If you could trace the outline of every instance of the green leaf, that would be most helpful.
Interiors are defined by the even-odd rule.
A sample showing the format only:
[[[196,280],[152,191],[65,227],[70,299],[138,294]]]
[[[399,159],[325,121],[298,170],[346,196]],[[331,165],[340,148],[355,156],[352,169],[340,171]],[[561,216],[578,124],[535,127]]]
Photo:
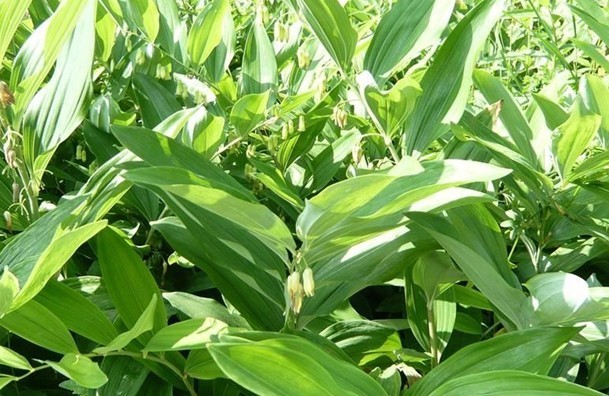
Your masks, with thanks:
[[[13,303],[14,298],[19,291],[19,281],[10,271],[8,267],[5,267],[2,274],[0,278],[0,318],[9,311]]]
[[[53,66],[65,44],[70,38],[85,8],[92,5],[93,1],[72,0],[63,1],[50,18],[40,25],[32,34],[23,45],[14,61],[10,84],[15,96],[16,102],[14,106],[14,110],[19,119],[23,112]]]
[[[337,0],[290,0],[303,14],[306,21],[311,30],[320,41],[336,63],[341,67],[344,72],[350,69],[352,59],[354,54],[357,41],[357,34],[352,26],[346,11]]]
[[[396,331],[393,329],[371,321],[365,321],[352,320],[338,322],[328,327],[319,334],[334,343],[340,348],[355,362],[360,366],[365,366],[368,364],[373,364],[374,360],[383,356],[394,359],[394,352],[402,348],[402,344]]]
[[[391,137],[403,123],[412,111],[416,100],[422,93],[418,83],[407,77],[400,80],[388,91],[381,91],[373,84],[366,85],[364,88],[364,97],[367,106],[370,112],[370,116],[374,118],[375,124],[381,126],[382,132]]]
[[[514,396],[519,396],[524,394],[531,395],[564,396],[564,395],[581,396],[600,396],[601,393],[585,387],[559,379],[537,375],[525,372],[510,370],[499,370],[469,375],[448,381],[437,388],[428,395],[432,396],[489,395],[488,390],[492,388],[492,393],[499,395]]]
[[[227,308],[214,299],[199,297],[192,294],[180,292],[173,292],[169,293],[163,293],[163,296],[172,306],[192,319],[213,318],[232,326],[237,327],[248,327],[244,319],[237,315],[230,313]]]
[[[298,219],[296,225],[296,231],[303,244],[301,248],[307,261],[311,263],[333,254],[338,254],[337,248],[349,246],[396,227],[402,219],[404,211],[412,205],[434,193],[458,185],[480,181],[487,181],[502,177],[510,172],[505,169],[473,161],[447,160],[422,163],[423,169],[412,170],[410,174],[402,176],[375,174],[360,176],[337,183],[325,189],[319,194],[306,202],[305,209]]]
[[[147,377],[150,372],[146,367],[136,360],[130,357],[122,356],[106,356],[101,363],[101,368],[108,377],[108,381],[99,391],[99,395],[109,395],[140,396],[139,392]]]
[[[593,293],[602,288],[590,288],[584,279],[569,273],[556,272],[552,273],[537,274],[529,279],[525,284],[530,293],[535,325],[572,325],[583,322],[608,319],[606,308],[602,297],[598,301],[593,298]]]
[[[519,370],[542,375],[546,375],[568,341],[577,333],[580,329],[566,328],[546,327],[512,332],[484,341],[469,345],[461,349],[431,371],[406,392],[407,396],[427,395],[449,381],[472,374],[502,370]]]
[[[12,382],[14,381],[18,381],[19,379],[18,377],[2,375],[0,375],[0,390],[1,390]]]
[[[43,305],[52,312],[72,331],[89,339],[102,344],[106,344],[117,336],[117,331],[103,311],[91,301],[77,291],[64,283],[71,281],[71,279],[61,282],[51,279],[46,285],[33,299]],[[84,312],[88,313],[85,315],[81,314]]]
[[[211,318],[203,319],[191,319],[179,322],[164,328],[157,332],[145,346],[144,351],[152,352],[165,351],[189,350],[203,348],[211,341],[213,336],[220,334],[223,330],[227,329],[227,325],[221,321]]]
[[[262,94],[270,90],[269,102],[274,104],[276,95],[278,82],[278,73],[276,60],[274,50],[271,42],[268,36],[262,19],[262,15],[258,14],[255,18],[252,26],[246,41],[243,55],[241,79],[241,90],[243,95],[256,94]]]
[[[124,16],[125,20],[133,30],[139,29],[144,33],[150,42],[154,42],[159,32],[159,12],[155,0],[118,0]]]
[[[12,309],[17,308],[31,299],[44,288],[45,284],[57,273],[76,251],[79,247],[106,227],[107,221],[104,220],[92,223],[62,233],[54,239],[49,247],[40,255],[31,271],[27,280],[13,301]]]
[[[458,121],[462,114],[469,94],[472,81],[472,73],[479,53],[489,33],[501,16],[506,4],[505,0],[484,0],[468,13],[459,23],[451,33],[438,51],[432,64],[421,81],[421,87],[424,93],[418,101],[408,124],[408,133],[403,141],[407,154],[422,153],[434,140],[442,135],[446,128],[443,124]]]
[[[454,1],[428,0],[415,1],[405,0],[398,0],[382,18],[376,29],[364,60],[364,69],[369,71],[379,83],[389,78],[398,67],[417,56],[419,52],[437,41],[447,25],[453,9]]]
[[[554,102],[550,99],[541,94],[532,94],[535,101],[543,113],[548,127],[553,130],[562,124],[568,119],[569,115],[565,112],[561,106]]]
[[[106,383],[108,379],[104,372],[100,369],[98,365],[85,356],[70,353],[65,355],[59,362],[45,361],[45,363],[52,367],[56,371],[74,381],[78,384],[86,388],[93,389],[97,389]]]
[[[195,349],[190,352],[188,356],[185,368],[185,371],[189,376],[197,379],[208,380],[219,378],[226,378],[225,374],[221,370],[216,363],[208,349]]]
[[[153,322],[153,333],[166,325],[166,315],[159,288],[144,263],[122,234],[116,229],[109,227],[100,233],[96,239],[96,247],[98,260],[106,288],[123,322],[130,328],[134,327],[152,300],[154,296],[158,297]],[[145,342],[150,337],[142,337]]]
[[[29,363],[26,358],[15,352],[10,349],[0,346],[0,365],[2,365],[22,370],[28,370],[28,371],[32,369],[32,367]]]
[[[88,0],[83,2],[87,4],[70,38],[61,49],[53,75],[47,85],[36,94],[26,111],[23,122],[23,153],[26,164],[37,180],[41,178],[52,155],[59,144],[66,140],[80,124],[84,118],[86,113],[85,106],[89,104],[92,93],[92,71],[94,55],[96,2]]]
[[[499,116],[503,124],[507,130],[519,153],[531,163],[535,166],[538,162],[538,154],[535,153],[533,146],[535,135],[525,116],[510,93],[503,85],[500,80],[484,70],[476,70],[473,75],[476,87],[481,90],[488,103],[495,103],[501,101],[501,108]],[[539,153],[540,158],[543,153]]]
[[[196,18],[188,34],[187,48],[192,62],[198,65],[202,65],[211,53],[220,43],[222,39],[224,28],[223,23],[227,15],[230,17],[230,4],[228,0],[214,0],[206,5]]]
[[[0,268],[8,267],[22,286],[18,296],[10,309],[14,309],[31,298],[44,287],[45,283],[60,269],[81,244],[105,226],[105,221],[97,222],[78,228],[70,228],[75,226],[76,217],[87,197],[82,196],[77,198],[60,203],[57,208],[36,221],[23,232],[11,240],[8,244],[0,253]]]
[[[32,0],[6,0],[0,3],[0,59],[4,59],[4,55],[12,40],[14,35],[18,28]],[[2,67],[2,63],[0,63],[0,70]]]
[[[212,343],[208,347],[214,359],[229,378],[253,392],[257,394],[284,396],[293,393],[296,388],[299,395],[309,396],[349,394],[356,395],[387,395],[378,383],[354,366],[330,355],[312,343],[299,337],[288,337],[275,338],[269,333],[268,339],[252,342],[225,342],[221,336],[219,343]]]
[[[0,321],[0,325],[20,337],[46,349],[60,353],[77,353],[78,349],[69,331],[59,318],[41,304],[35,301],[30,301],[18,309],[6,314]]]
[[[130,342],[138,337],[142,334],[151,330],[152,330],[154,323],[155,313],[158,303],[157,299],[158,299],[157,295],[155,294],[146,308],[132,328],[116,337],[104,347],[97,348],[92,352],[99,354],[106,354],[110,352],[122,349],[127,346]]]
[[[167,118],[181,109],[173,94],[169,92],[166,88],[150,76],[144,74],[136,73],[133,78],[133,83],[135,98],[140,108],[144,125],[146,128],[154,128]]]
[[[571,114],[568,120],[558,128],[559,134],[558,138],[553,141],[553,149],[556,159],[558,171],[563,181],[569,176],[578,158],[591,143],[600,127],[602,119],[599,115],[591,113],[591,111],[586,108],[581,99],[577,99],[574,104]]]
[[[191,221],[188,217],[194,214],[182,209],[177,213],[182,216],[190,231],[175,218],[167,217],[152,224],[180,254],[204,270],[226,299],[234,306],[253,328],[278,330],[283,327],[285,320],[283,313],[285,308],[284,279],[285,264],[277,262],[267,255],[263,247],[252,248],[244,257],[239,243],[221,239],[214,232],[218,229],[209,230],[201,225],[215,221],[210,216],[203,217],[201,211]],[[251,242],[242,239],[238,240],[242,244]],[[202,242],[208,248],[200,249]],[[203,222],[195,220],[199,216]]]
[[[241,199],[254,202],[256,198],[252,193],[201,154],[161,134],[143,128],[129,127],[119,127],[113,126],[112,131],[122,144],[132,152],[151,165],[159,167],[171,167],[180,168],[183,174],[185,169],[208,180],[205,184],[225,191]]]
[[[599,133],[602,143],[606,147],[609,143],[609,90],[603,81],[598,77],[594,75],[586,75],[580,82],[580,93],[583,103],[588,110],[601,116],[601,121]]]
[[[266,110],[268,106],[270,97],[270,91],[258,94],[253,94],[245,95],[237,101],[231,110],[230,115],[230,121],[240,136],[244,138],[252,131],[263,121],[266,119]]]
[[[524,328],[527,322],[527,317],[522,313],[526,306],[526,298],[523,292],[513,287],[503,278],[493,263],[478,253],[475,249],[462,242],[462,239],[453,226],[446,220],[438,215],[420,212],[416,213],[410,212],[408,217],[421,226],[442,246],[479,290],[497,307],[500,313],[504,315],[518,328]]]

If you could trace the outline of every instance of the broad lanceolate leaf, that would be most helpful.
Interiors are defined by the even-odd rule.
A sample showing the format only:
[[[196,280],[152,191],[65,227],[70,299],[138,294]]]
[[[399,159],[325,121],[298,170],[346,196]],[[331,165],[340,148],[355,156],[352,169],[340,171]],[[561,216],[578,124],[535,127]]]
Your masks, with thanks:
[[[510,370],[498,370],[468,375],[450,380],[430,393],[429,396],[446,396],[475,395],[489,394],[488,391],[492,389],[492,393],[497,395],[514,396],[537,394],[547,396],[562,396],[566,395],[575,396],[600,396],[601,393],[585,387],[559,379],[550,377],[542,376],[520,371]]]
[[[439,38],[449,21],[455,1],[451,0],[423,0],[419,1],[399,0],[393,6],[389,12],[384,15],[377,27],[365,57],[364,64],[364,69],[369,71],[375,77],[379,83],[389,78],[395,69],[418,54],[423,49],[435,43]]]
[[[435,56],[435,60],[425,74],[421,82],[423,93],[416,105],[407,127],[406,135],[404,139],[404,148],[408,154],[423,152],[428,146],[446,130],[446,123],[458,121],[465,107],[472,81],[472,72],[479,53],[490,31],[501,16],[506,4],[505,0],[484,0],[468,13],[451,33]]]
[[[76,216],[81,209],[86,197],[82,196],[69,201],[65,201],[50,213],[39,219],[11,241],[0,253],[0,268],[8,267],[18,280],[21,289],[12,304],[11,309],[15,309],[25,303],[44,287],[46,283],[65,263],[73,254],[79,246],[105,227],[106,222],[102,221],[89,224],[75,229]]]
[[[450,380],[473,374],[498,370],[519,370],[537,374],[544,375],[548,372],[566,344],[579,330],[571,328],[560,328],[551,327],[531,329],[513,332],[464,347],[439,365],[405,393],[410,396],[428,395]]]
[[[27,109],[23,124],[23,153],[26,164],[37,180],[41,179],[47,164],[58,145],[67,139],[83,120],[86,113],[85,107],[89,102],[92,91],[92,69],[94,54],[96,1],[88,0],[83,2],[87,4],[70,39],[66,43],[60,54],[52,77],[48,84],[36,95]]]
[[[367,84],[363,89],[365,102],[370,112],[370,116],[374,118],[376,125],[381,127],[383,132],[388,136],[392,136],[397,129],[401,126],[413,109],[417,98],[422,94],[418,83],[410,78],[404,78],[399,81],[388,91],[381,91],[373,84]]]
[[[578,158],[591,142],[594,138],[601,124],[601,116],[594,114],[586,108],[581,99],[577,99],[573,107],[572,112],[568,120],[558,128],[560,135],[554,142],[554,152],[556,159],[559,174],[564,181],[567,178]]]
[[[332,356],[314,344],[299,337],[275,337],[270,333],[263,340],[251,342],[237,342],[233,339],[220,337],[220,342],[210,344],[208,348],[216,362],[225,374],[234,381],[257,394],[281,396],[291,394],[296,390],[299,395],[309,396],[349,394],[366,396],[371,395],[387,395],[378,383],[354,366]]]
[[[122,349],[127,346],[130,342],[146,332],[152,330],[154,323],[155,312],[157,308],[157,302],[158,298],[156,294],[155,294],[146,308],[131,329],[119,335],[105,346],[94,349],[94,353],[103,354]]]
[[[159,32],[159,11],[157,7],[156,0],[118,0],[124,16],[125,20],[133,30],[139,29],[144,33],[150,42],[154,42]]]
[[[18,336],[46,349],[59,353],[69,353],[78,352],[78,349],[69,331],[63,323],[50,311],[41,304],[35,301],[30,301],[18,309],[6,315],[0,319],[0,325]]]
[[[266,119],[266,110],[269,104],[270,96],[270,91],[258,94],[251,94],[241,97],[235,104],[231,110],[230,116],[230,120],[239,135],[244,138],[252,131],[263,121]]]
[[[438,215],[418,212],[420,213],[408,213],[408,217],[424,228],[448,253],[468,277],[485,296],[498,308],[499,312],[508,319],[518,328],[524,328],[528,321],[523,311],[526,307],[526,298],[523,292],[511,286],[500,274],[494,264],[476,251],[476,247],[468,246],[449,222]]]
[[[230,17],[230,2],[227,0],[214,0],[206,5],[195,20],[188,34],[188,52],[192,61],[198,65],[202,65],[211,53],[221,42],[224,28],[223,23],[227,15]]]
[[[278,73],[274,50],[265,28],[261,14],[259,14],[254,21],[246,41],[243,55],[241,81],[241,90],[244,95],[253,94],[262,94],[270,90],[270,103],[274,103],[276,95],[278,80]]]
[[[279,268],[284,269],[284,264],[260,258],[265,254],[261,248],[251,249],[252,258],[243,257],[240,244],[248,245],[252,242],[242,240],[238,243],[220,239],[215,233],[215,229],[209,230],[203,227],[204,222],[188,219],[194,214],[184,209],[178,212],[191,231],[187,230],[176,218],[167,217],[152,224],[180,254],[204,270],[225,297],[241,314],[253,328],[260,329],[278,330],[284,326],[283,310],[285,306],[284,283]],[[207,248],[201,248],[203,242]]]
[[[10,271],[8,267],[5,267],[0,278],[0,318],[6,313],[10,310],[14,298],[17,294],[19,290],[19,281]]]
[[[1,2],[0,3],[0,59],[4,59],[4,55],[12,40],[14,35],[26,12],[32,0],[6,0]],[[0,70],[2,67],[2,63],[0,63]]]
[[[34,300],[45,306],[64,323],[69,330],[82,336],[101,344],[106,344],[117,336],[117,331],[103,311],[89,299],[77,291],[68,286],[63,282],[52,280],[47,283],[45,287],[41,292],[37,294]],[[82,312],[88,313],[83,316]]]
[[[581,79],[579,91],[585,106],[593,112],[601,116],[601,121],[599,135],[601,139],[601,143],[606,147],[609,146],[609,90],[601,78],[594,75],[587,75]]]
[[[235,314],[231,314],[227,308],[214,299],[199,297],[188,293],[178,292],[173,292],[169,293],[163,293],[163,297],[176,309],[193,319],[210,318],[216,319],[234,327],[247,327],[247,322],[241,317]]]
[[[412,205],[432,194],[454,186],[479,181],[488,181],[508,175],[509,170],[471,161],[448,160],[423,163],[421,169],[413,169],[409,174],[402,176],[375,174],[358,177],[337,183],[329,187],[312,199],[306,202],[305,209],[298,219],[296,226],[297,234],[303,242],[302,251],[309,264],[325,257],[338,254],[337,249],[346,247],[396,227],[402,219],[404,211]]]
[[[227,325],[221,321],[211,318],[203,319],[192,319],[179,322],[164,328],[154,335],[151,340],[147,343],[144,350],[152,352],[159,351],[165,351],[190,350],[204,348],[212,339],[212,337],[227,329]]]
[[[32,368],[26,358],[8,348],[0,346],[0,365],[2,365],[22,370],[31,370]]]
[[[488,103],[495,103],[501,101],[501,108],[499,115],[502,122],[509,134],[517,149],[517,152],[527,159],[529,163],[536,167],[538,163],[538,158],[546,154],[543,149],[537,154],[534,149],[534,143],[535,135],[525,116],[510,93],[503,85],[500,80],[484,70],[476,70],[473,75],[476,86],[484,95]]]
[[[46,361],[45,363],[51,366],[54,370],[71,379],[80,385],[86,388],[97,389],[106,383],[108,379],[98,365],[85,356],[73,354],[70,353],[65,355],[59,362]]]
[[[91,6],[92,1],[74,0],[70,0],[61,2],[54,14],[36,29],[21,48],[14,62],[10,85],[15,95],[15,112],[19,118],[55,63],[64,45],[68,41],[78,22],[83,11],[87,6]]]
[[[125,238],[121,232],[113,228],[108,228],[99,234],[96,240],[96,247],[99,264],[107,290],[123,322],[130,328],[134,326],[145,311],[151,300],[156,294],[157,300],[153,323],[153,331],[157,331],[166,325],[166,315],[160,292],[154,279],[139,256]]]
[[[313,32],[321,42],[337,64],[345,71],[349,70],[355,50],[357,39],[357,34],[352,26],[347,13],[338,0],[288,0],[301,11],[307,23]]]

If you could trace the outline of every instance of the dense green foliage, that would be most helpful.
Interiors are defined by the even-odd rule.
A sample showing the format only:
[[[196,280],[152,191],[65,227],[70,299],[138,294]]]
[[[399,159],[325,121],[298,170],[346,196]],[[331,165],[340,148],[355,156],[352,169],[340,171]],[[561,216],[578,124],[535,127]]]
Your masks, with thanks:
[[[499,394],[596,395],[609,390],[609,82],[609,7],[596,0],[0,0],[0,130],[4,156],[0,178],[0,394],[5,395],[348,395],[427,396]]]

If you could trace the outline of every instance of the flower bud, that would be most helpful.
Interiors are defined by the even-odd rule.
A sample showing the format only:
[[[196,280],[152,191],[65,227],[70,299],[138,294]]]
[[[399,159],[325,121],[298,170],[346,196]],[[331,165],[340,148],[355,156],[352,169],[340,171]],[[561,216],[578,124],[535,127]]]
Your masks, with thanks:
[[[284,123],[282,127],[281,135],[281,139],[285,141],[286,140],[288,139],[289,135],[289,127],[287,123]]]
[[[13,226],[11,213],[8,211],[4,211],[3,215],[6,224],[6,228],[10,231],[8,232],[12,231],[12,228]]]
[[[311,60],[310,56],[307,50],[300,47],[297,51],[297,59],[298,65],[300,69],[306,69],[310,66]]]
[[[345,110],[338,106],[336,106],[335,108],[334,106],[332,118],[334,122],[338,127],[342,129],[346,126],[348,119],[348,115]]]
[[[82,158],[83,146],[80,144],[78,144],[76,148],[75,159],[77,160],[81,160]]]
[[[312,297],[314,294],[315,285],[314,281],[314,277],[312,269],[308,266],[303,272],[303,286],[304,294],[308,297]]]
[[[9,150],[5,155],[6,162],[9,167],[14,169],[17,168],[17,155],[15,151],[13,150]]]
[[[19,202],[19,200],[21,189],[20,185],[16,182],[13,182],[12,187],[12,197],[13,203],[15,203]]]
[[[249,144],[246,151],[246,157],[248,158],[253,158],[256,152],[256,146],[252,144]]]
[[[299,117],[298,128],[298,132],[304,132],[306,128],[305,118],[304,115],[300,115]]]
[[[146,63],[146,55],[144,50],[142,49],[138,49],[135,56],[135,63],[138,65],[142,65]]]
[[[291,307],[293,312],[297,314],[299,313],[302,305],[303,295],[303,287],[301,283],[301,274],[297,271],[289,275],[287,279],[287,290],[290,302]]]

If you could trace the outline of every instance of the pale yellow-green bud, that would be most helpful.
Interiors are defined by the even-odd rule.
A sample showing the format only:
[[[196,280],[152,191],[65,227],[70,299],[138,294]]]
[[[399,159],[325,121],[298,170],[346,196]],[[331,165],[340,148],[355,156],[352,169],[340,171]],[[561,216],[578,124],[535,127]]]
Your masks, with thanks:
[[[315,287],[313,271],[310,267],[307,267],[303,272],[302,279],[303,277],[303,286],[304,294],[308,297],[312,297],[314,294]]]
[[[274,151],[278,149],[280,142],[280,136],[273,134],[268,138],[267,145],[268,149],[273,152]]]
[[[9,150],[5,155],[6,162],[9,167],[14,169],[17,168],[17,155],[15,151],[13,150]]]
[[[298,128],[298,132],[304,132],[306,128],[305,118],[304,115],[300,115],[299,117]]]
[[[13,226],[11,213],[8,211],[4,211],[3,215],[6,224],[6,228],[10,231],[12,231],[12,228]]]
[[[142,65],[146,63],[146,55],[144,50],[142,49],[138,49],[136,53],[135,59],[135,63],[138,65]]]
[[[299,313],[302,306],[303,299],[304,295],[303,287],[301,281],[301,274],[296,271],[289,275],[287,279],[287,292],[289,297],[291,309],[295,314]]]
[[[335,108],[334,106],[332,118],[335,124],[340,128],[344,128],[347,124],[348,116],[347,112],[337,105]]]
[[[249,164],[245,164],[244,171],[244,175],[247,180],[251,180],[251,181],[255,180],[253,173],[255,172],[255,168],[252,165],[248,163]]]
[[[304,69],[308,68],[311,62],[311,59],[309,54],[307,50],[300,47],[297,51],[297,59],[298,65],[300,69]]]
[[[247,158],[253,158],[256,152],[256,146],[252,144],[251,144],[247,146],[246,154]]]
[[[284,123],[282,127],[281,136],[282,140],[287,140],[289,136],[289,127],[287,123]]]
[[[82,145],[78,144],[76,148],[75,158],[76,160],[80,160],[82,159],[82,155],[83,149]]]
[[[13,182],[12,187],[12,195],[13,203],[15,203],[19,202],[19,200],[21,189],[20,185],[16,182]]]

